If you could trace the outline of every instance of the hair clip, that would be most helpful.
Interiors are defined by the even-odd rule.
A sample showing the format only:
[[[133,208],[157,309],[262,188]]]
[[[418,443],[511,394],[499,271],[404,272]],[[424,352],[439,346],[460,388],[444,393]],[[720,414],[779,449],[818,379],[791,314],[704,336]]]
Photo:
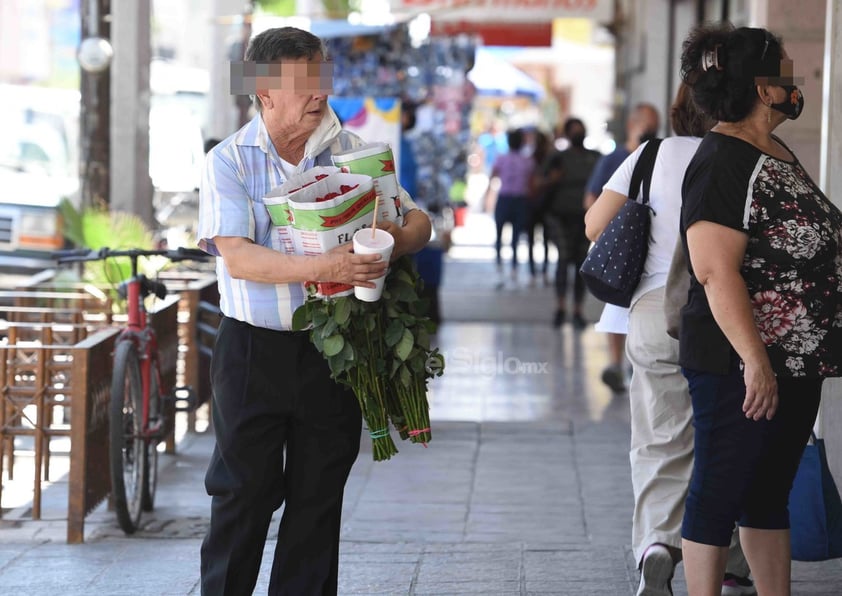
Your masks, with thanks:
[[[719,49],[722,44],[717,44],[713,49],[704,51],[702,55],[701,66],[703,71],[706,72],[712,67],[720,71],[723,69],[719,62]]]
[[[760,60],[762,63],[766,56],[772,36],[768,30],[764,30],[764,47],[761,54]]]

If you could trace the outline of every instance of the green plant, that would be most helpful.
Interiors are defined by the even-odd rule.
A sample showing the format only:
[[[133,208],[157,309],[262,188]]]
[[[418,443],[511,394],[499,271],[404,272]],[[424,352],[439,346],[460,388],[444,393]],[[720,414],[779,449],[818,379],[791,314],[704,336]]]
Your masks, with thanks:
[[[63,234],[65,238],[76,247],[92,249],[107,247],[115,249],[124,248],[151,249],[154,244],[153,234],[140,217],[133,214],[121,212],[112,212],[104,209],[90,207],[78,212],[69,200],[64,200],[58,205],[64,222]],[[99,287],[113,287],[128,277],[131,273],[129,258],[118,258],[86,263],[82,273],[83,280]],[[156,268],[144,260],[148,272]]]
[[[359,402],[373,442],[374,461],[389,459],[397,450],[389,432],[389,421],[397,429],[401,438],[426,445],[431,439],[428,402],[426,397],[428,380],[444,373],[444,356],[430,346],[430,336],[435,330],[435,324],[427,317],[428,301],[419,297],[423,282],[416,273],[410,257],[403,257],[392,263],[380,301],[368,303],[358,300],[353,295],[330,299],[318,297],[312,291],[303,305],[293,315],[293,330],[309,329],[312,342],[327,360],[333,378],[351,388]]]

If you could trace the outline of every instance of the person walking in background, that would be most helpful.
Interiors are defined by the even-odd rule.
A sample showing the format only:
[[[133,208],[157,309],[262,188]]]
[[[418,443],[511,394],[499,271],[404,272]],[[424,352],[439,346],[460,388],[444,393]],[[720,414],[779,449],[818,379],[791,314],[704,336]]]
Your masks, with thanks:
[[[441,321],[439,291],[443,271],[445,248],[445,240],[436,233],[428,244],[415,253],[413,257],[417,271],[424,283],[420,295],[429,301],[429,309],[427,315],[437,326]],[[417,172],[418,168],[413,144],[408,136],[416,126],[416,105],[409,102],[404,102],[401,107],[401,133],[400,150],[399,183],[411,197],[417,197]],[[428,204],[423,206],[432,217],[441,212],[439,205]]]
[[[683,307],[680,329],[680,361],[688,381],[694,410],[695,458],[682,528],[684,566],[690,596],[718,594],[732,525],[738,519],[741,541],[760,595],[790,595],[791,574],[788,499],[798,465],[816,419],[824,378],[842,376],[842,213],[826,198],[792,152],[773,132],[779,125],[800,115],[805,100],[793,77],[793,66],[779,38],[763,28],[735,28],[727,24],[695,27],[682,45],[681,74],[700,109],[718,122],[702,142],[687,169],[682,188],[681,233],[692,275],[687,304]]]
[[[693,414],[688,386],[678,364],[678,341],[668,335],[664,313],[664,290],[673,252],[679,234],[681,185],[686,168],[704,136],[715,122],[697,110],[686,85],[682,84],[671,107],[670,122],[675,136],[664,140],[659,148],[650,183],[650,205],[655,216],[651,218],[649,249],[640,283],[634,293],[629,311],[627,354],[633,369],[629,392],[631,432],[630,459],[634,501],[632,548],[641,573],[638,596],[667,596],[672,593],[671,582],[675,566],[681,559],[681,525],[693,462]],[[586,234],[595,242],[625,203],[634,168],[645,144],[627,157],[604,185],[602,193],[586,215]],[[739,543],[734,541],[721,594],[734,595],[755,593]]]
[[[483,162],[485,167],[485,171],[490,175],[493,166],[498,157],[504,154],[508,149],[506,132],[501,120],[494,118],[485,131],[479,134],[476,141],[478,146],[482,151]]]
[[[602,192],[605,184],[622,162],[645,141],[656,136],[660,126],[660,118],[657,109],[649,103],[638,103],[629,113],[625,126],[626,139],[624,144],[620,145],[612,152],[602,157],[594,169],[587,183],[584,204],[586,210],[590,208]],[[617,394],[626,389],[624,366],[625,339],[628,322],[628,309],[606,303],[599,321],[595,326],[596,330],[607,334],[610,362],[601,374],[601,380]]]
[[[501,288],[504,283],[502,259],[502,237],[504,226],[508,223],[511,227],[512,266],[511,273],[512,280],[516,280],[518,267],[517,246],[526,221],[527,211],[527,203],[531,179],[534,169],[534,163],[531,157],[520,152],[525,142],[524,132],[520,129],[509,130],[507,135],[508,151],[497,157],[492,168],[489,186],[489,192],[496,178],[499,183],[494,211],[496,228],[496,239],[495,244],[497,269],[501,276],[499,284]]]
[[[588,251],[589,243],[585,235],[584,211],[582,199],[587,180],[600,157],[600,153],[585,148],[586,129],[584,124],[579,118],[568,118],[563,126],[564,135],[569,141],[569,147],[562,151],[553,151],[544,167],[544,178],[547,190],[547,205],[544,218],[545,227],[558,252],[555,286],[557,302],[552,324],[557,328],[565,321],[569,274],[574,275],[572,321],[574,328],[581,330],[586,326],[583,310],[586,289],[579,271]]]
[[[547,187],[542,173],[542,169],[551,149],[551,138],[545,133],[536,129],[532,157],[535,167],[531,180],[527,203],[527,222],[526,227],[528,247],[528,258],[530,274],[530,285],[535,285],[537,273],[534,251],[536,229],[540,224],[543,248],[543,260],[541,264],[541,271],[544,284],[548,284],[549,250],[549,241],[544,223],[544,213],[546,209]]]
[[[258,113],[244,127],[218,144],[207,155],[200,193],[198,240],[200,247],[215,256],[222,317],[216,338],[211,369],[215,447],[204,482],[211,499],[211,524],[201,547],[201,591],[204,596],[253,594],[273,512],[285,503],[271,573],[269,594],[333,594],[337,593],[339,537],[344,486],[359,450],[362,413],[351,390],[333,381],[327,362],[311,343],[308,332],[291,332],[292,314],[306,299],[302,283],[309,280],[338,282],[372,288],[372,280],[384,274],[387,265],[376,256],[353,254],[351,242],[316,256],[290,255],[271,249],[275,232],[262,197],[293,175],[319,165],[331,165],[331,154],[361,145],[361,139],[342,129],[327,101],[330,80],[325,47],[319,38],[298,28],[286,27],[266,30],[250,40],[245,61],[279,68],[279,74],[257,78],[254,99]],[[395,239],[394,258],[417,251],[429,240],[431,227],[428,219],[401,190],[404,226],[383,222]]]

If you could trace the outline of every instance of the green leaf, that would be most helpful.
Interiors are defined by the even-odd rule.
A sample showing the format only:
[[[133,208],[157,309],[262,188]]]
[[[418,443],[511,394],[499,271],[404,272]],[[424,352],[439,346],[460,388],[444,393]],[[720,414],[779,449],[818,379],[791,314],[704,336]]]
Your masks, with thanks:
[[[401,386],[405,387],[409,387],[411,383],[412,379],[412,375],[408,367],[402,365],[399,371],[398,376]]]
[[[406,362],[413,372],[419,374],[423,374],[425,371],[427,357],[426,352],[415,347]]]
[[[399,318],[395,318],[390,321],[388,325],[383,339],[388,347],[394,347],[401,339],[405,330],[405,326]]]
[[[430,336],[425,324],[422,324],[417,328],[416,333],[416,343],[424,350],[429,351],[430,347]]]
[[[324,325],[327,321],[329,317],[324,306],[322,305],[314,307],[312,318],[314,327],[320,327]]]
[[[395,348],[395,352],[399,359],[403,361],[407,359],[412,349],[414,342],[414,338],[412,332],[408,329],[404,329],[402,336]]]
[[[346,369],[355,364],[356,364],[355,360],[356,356],[354,348],[350,341],[345,341],[342,350],[339,354],[346,362]]]
[[[391,289],[392,295],[398,300],[404,302],[411,303],[419,299],[414,287],[414,285],[401,282],[395,284]]]
[[[328,357],[327,360],[333,378],[338,378],[348,369],[348,363],[341,353],[336,355]]]
[[[324,353],[324,338],[322,338],[321,334],[315,330],[312,330],[310,336],[313,343],[316,348],[320,353]]]
[[[341,335],[337,334],[324,339],[324,352],[325,356],[331,357],[340,353],[344,347],[345,341]]]
[[[85,246],[83,230],[83,216],[67,198],[63,198],[58,207],[63,219],[63,226],[62,230],[65,238],[78,247]]]
[[[396,360],[392,360],[392,364],[389,376],[390,378],[394,376],[398,369],[402,366],[402,362],[400,360],[394,359]]]
[[[409,314],[404,313],[399,316],[402,323],[407,327],[411,328],[415,325],[416,321],[416,317]]]
[[[337,325],[342,326],[348,322],[351,312],[351,301],[346,297],[340,297],[336,302],[334,316],[333,318]]]
[[[255,0],[255,3],[260,6],[263,12],[276,16],[288,17],[296,15],[296,5],[294,0]]]
[[[333,335],[337,331],[338,326],[334,318],[328,318],[322,328],[320,332],[323,338],[327,338]]]
[[[411,274],[407,271],[402,269],[397,271],[395,275],[395,278],[400,281],[409,284],[410,286],[414,286],[415,280]]]
[[[306,302],[297,308],[293,314],[292,321],[292,331],[300,331],[307,328],[311,321],[311,307],[309,302]]]

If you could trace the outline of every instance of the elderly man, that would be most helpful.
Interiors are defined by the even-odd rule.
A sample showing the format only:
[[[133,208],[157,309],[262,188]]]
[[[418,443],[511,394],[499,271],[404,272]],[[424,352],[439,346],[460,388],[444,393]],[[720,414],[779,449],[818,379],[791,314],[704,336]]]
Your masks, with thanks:
[[[327,102],[332,72],[322,40],[308,32],[289,27],[265,31],[251,40],[245,55],[245,71],[258,74],[250,79],[258,115],[208,153],[200,195],[199,244],[216,257],[222,314],[211,370],[216,445],[204,484],[212,500],[211,525],[200,551],[203,595],[248,595],[254,589],[272,513],[285,503],[272,568],[269,593],[289,595],[335,594],[337,590],[339,531],[344,485],[360,448],[361,414],[353,393],[333,381],[324,358],[313,347],[306,332],[290,332],[292,313],[306,299],[301,283],[312,279],[374,288],[372,280],[384,274],[387,264],[376,255],[354,255],[350,243],[318,256],[285,255],[270,248],[273,228],[262,197],[289,177],[317,165],[331,165],[331,154],[361,145],[362,140],[343,129]],[[430,221],[403,192],[403,225],[381,223],[395,238],[394,258],[419,250],[430,239]]]

